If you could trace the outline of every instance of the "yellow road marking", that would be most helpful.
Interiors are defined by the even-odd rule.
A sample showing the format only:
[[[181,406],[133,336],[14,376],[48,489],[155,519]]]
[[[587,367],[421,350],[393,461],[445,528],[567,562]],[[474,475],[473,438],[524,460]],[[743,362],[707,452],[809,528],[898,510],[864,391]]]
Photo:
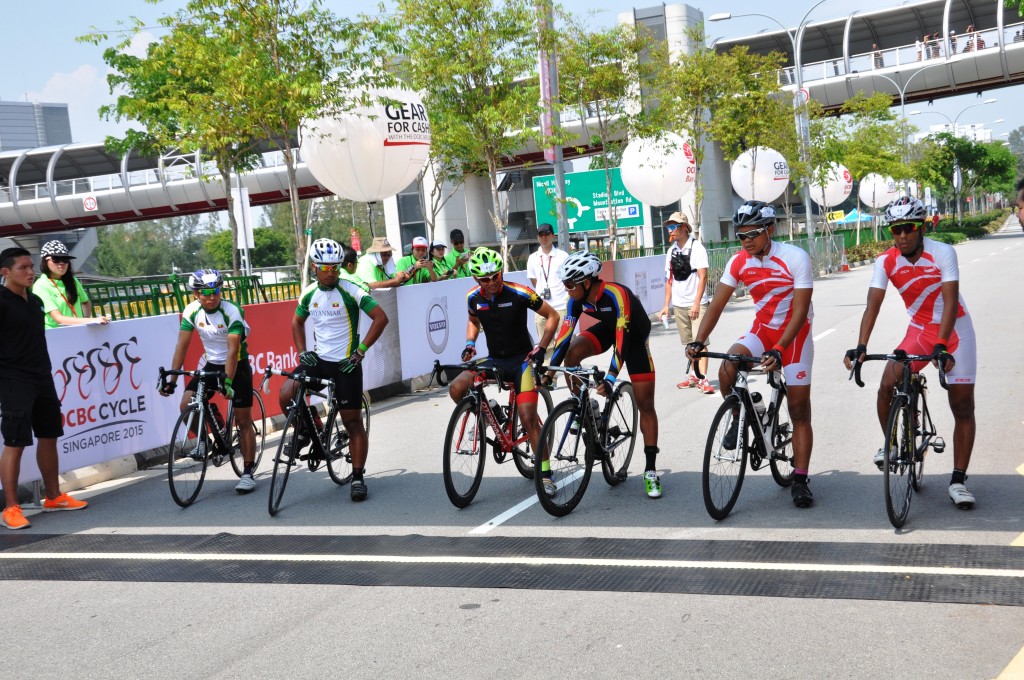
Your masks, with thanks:
[[[995,680],[1024,680],[1024,647],[1021,650]]]

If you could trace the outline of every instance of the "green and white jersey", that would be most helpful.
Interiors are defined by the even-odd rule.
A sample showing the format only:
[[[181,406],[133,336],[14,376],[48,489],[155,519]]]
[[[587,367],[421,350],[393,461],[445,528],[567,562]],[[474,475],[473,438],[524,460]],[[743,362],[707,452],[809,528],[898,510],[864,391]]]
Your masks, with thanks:
[[[215,364],[225,364],[228,354],[228,334],[242,335],[239,351],[239,361],[248,359],[246,339],[250,332],[250,328],[244,319],[244,312],[238,305],[223,299],[215,310],[207,312],[198,300],[193,300],[183,311],[180,329],[197,332],[203,344],[207,362]]]
[[[367,313],[379,306],[366,290],[349,280],[340,278],[336,286],[325,290],[317,283],[310,284],[301,294],[296,312],[299,317],[313,319],[313,349],[322,360],[339,362],[349,357],[359,344],[359,310]]]

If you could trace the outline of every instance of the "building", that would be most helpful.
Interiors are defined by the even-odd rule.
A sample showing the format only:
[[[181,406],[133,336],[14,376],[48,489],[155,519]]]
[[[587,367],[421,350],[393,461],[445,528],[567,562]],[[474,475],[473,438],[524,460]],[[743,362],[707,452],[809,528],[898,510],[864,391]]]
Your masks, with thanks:
[[[67,104],[0,101],[0,152],[69,144],[72,140]]]

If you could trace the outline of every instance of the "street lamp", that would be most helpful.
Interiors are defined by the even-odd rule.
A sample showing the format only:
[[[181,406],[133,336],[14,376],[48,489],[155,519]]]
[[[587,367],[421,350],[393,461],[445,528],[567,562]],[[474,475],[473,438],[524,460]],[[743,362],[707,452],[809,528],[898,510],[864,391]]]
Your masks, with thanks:
[[[809,165],[809,147],[810,143],[809,124],[805,104],[802,99],[806,96],[803,89],[802,62],[801,50],[804,31],[811,12],[828,0],[820,0],[805,13],[795,30],[791,30],[774,17],[759,13],[746,13],[742,14],[720,13],[711,15],[708,20],[712,22],[728,20],[734,18],[756,16],[768,19],[780,26],[790,40],[793,49],[796,87],[798,96],[794,97],[795,121],[799,141],[800,159],[805,168]],[[814,238],[813,212],[808,178],[802,179],[802,195],[806,213],[806,229],[809,240]]]

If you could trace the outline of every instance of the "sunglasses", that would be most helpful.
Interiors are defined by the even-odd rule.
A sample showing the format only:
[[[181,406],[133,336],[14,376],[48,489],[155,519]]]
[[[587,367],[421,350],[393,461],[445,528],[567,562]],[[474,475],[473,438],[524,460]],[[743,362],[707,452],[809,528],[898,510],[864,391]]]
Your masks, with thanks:
[[[920,225],[916,223],[903,223],[899,224],[894,224],[889,226],[890,233],[894,236],[899,235],[911,234],[917,231]]]
[[[563,281],[563,286],[567,291],[571,291],[576,289],[581,284],[572,282]]]
[[[198,289],[197,291],[200,295],[208,297],[220,294],[222,289],[218,287],[216,288],[206,288]]]
[[[736,236],[740,241],[744,241],[749,240],[755,238],[766,231],[766,228],[762,227],[750,231],[740,232],[736,232]]]
[[[318,271],[327,273],[339,271],[340,266],[335,264],[321,264],[317,265],[314,265],[314,269]]]
[[[481,284],[486,284],[494,282],[498,280],[501,275],[501,271],[486,277],[479,277],[481,276],[474,277],[477,282]]]
[[[71,258],[69,257],[50,257],[49,260],[55,264],[70,264]]]

